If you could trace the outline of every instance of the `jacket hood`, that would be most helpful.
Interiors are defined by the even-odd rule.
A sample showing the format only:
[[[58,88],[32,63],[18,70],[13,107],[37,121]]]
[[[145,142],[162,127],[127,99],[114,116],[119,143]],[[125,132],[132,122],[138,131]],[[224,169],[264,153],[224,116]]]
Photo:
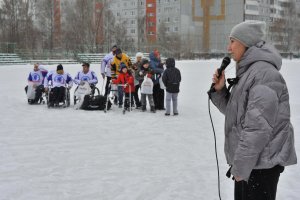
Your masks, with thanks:
[[[259,61],[263,61],[267,62],[271,64],[279,71],[281,68],[282,63],[282,59],[280,55],[277,51],[274,46],[267,44],[263,41],[262,41],[251,47],[245,52],[239,63],[237,63],[237,67],[236,76],[238,77],[242,75],[245,71],[247,71],[252,64]]]
[[[175,68],[175,59],[173,58],[168,58],[166,61],[166,68]]]

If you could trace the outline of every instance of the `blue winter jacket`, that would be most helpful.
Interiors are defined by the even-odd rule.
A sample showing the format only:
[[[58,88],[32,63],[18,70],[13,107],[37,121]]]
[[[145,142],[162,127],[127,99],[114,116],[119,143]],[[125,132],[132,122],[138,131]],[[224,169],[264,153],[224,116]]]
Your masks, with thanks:
[[[150,60],[150,67],[153,69],[154,73],[153,80],[154,84],[159,84],[159,78],[161,77],[164,70],[163,68],[163,64],[162,64],[160,59],[156,57],[155,58],[154,52],[151,52],[149,56]]]

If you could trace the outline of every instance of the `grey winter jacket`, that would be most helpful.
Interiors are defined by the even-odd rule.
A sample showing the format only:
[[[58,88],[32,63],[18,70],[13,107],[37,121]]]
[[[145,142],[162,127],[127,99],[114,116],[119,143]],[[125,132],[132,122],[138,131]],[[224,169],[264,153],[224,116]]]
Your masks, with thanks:
[[[228,164],[232,166],[231,173],[247,181],[253,169],[266,169],[271,168],[277,165],[286,166],[298,163],[297,162],[296,154],[294,144],[294,134],[293,127],[290,121],[290,111],[288,90],[285,81],[279,71],[282,64],[282,60],[275,48],[260,41],[256,46],[250,47],[244,54],[241,60],[237,65],[236,75],[239,79],[238,83],[232,88],[231,92],[225,87],[220,91],[216,92],[211,95],[212,101],[225,116],[225,153]]]

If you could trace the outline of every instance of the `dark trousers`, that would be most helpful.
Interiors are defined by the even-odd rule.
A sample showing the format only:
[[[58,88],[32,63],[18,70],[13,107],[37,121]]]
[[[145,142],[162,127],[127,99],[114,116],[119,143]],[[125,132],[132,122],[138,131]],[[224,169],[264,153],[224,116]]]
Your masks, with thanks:
[[[125,103],[124,107],[127,108],[129,108],[129,104],[130,106],[129,101],[130,100],[132,106],[133,102],[133,97],[132,92],[130,96],[130,93],[125,93]],[[131,99],[130,97],[131,95]]]
[[[110,85],[111,77],[106,77],[106,83],[105,88],[105,92],[104,96],[107,96],[110,90],[109,85]]]
[[[140,98],[139,100],[138,90],[140,89],[140,85],[139,84],[135,86],[135,92],[131,94],[135,97],[134,98],[136,107],[140,107],[141,105]]]
[[[160,110],[164,109],[164,90],[161,89],[159,84],[155,84],[153,88],[153,97],[154,101],[155,109]]]
[[[124,91],[123,87],[124,88],[123,86],[118,86],[118,101],[120,106],[123,105],[123,101]]]
[[[252,171],[249,179],[248,182],[244,181],[236,182],[235,180],[235,186],[234,199],[237,200],[275,200],[276,198],[277,185],[279,180],[280,173],[282,173],[284,169],[284,167],[280,166],[275,166],[274,168],[268,169],[254,170]]]
[[[50,96],[50,101],[51,103],[55,103],[57,104],[64,101],[65,93],[65,87],[61,86],[62,87],[55,87],[51,89]]]

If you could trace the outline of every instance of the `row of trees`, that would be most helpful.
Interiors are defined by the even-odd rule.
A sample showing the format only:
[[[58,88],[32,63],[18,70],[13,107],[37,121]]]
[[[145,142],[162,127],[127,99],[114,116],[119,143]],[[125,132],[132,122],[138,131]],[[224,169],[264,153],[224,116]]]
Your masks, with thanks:
[[[55,21],[59,17],[55,16],[55,0],[3,0],[0,4],[0,43],[16,43],[18,48],[26,50],[35,51],[45,49],[58,51],[62,49],[69,51],[80,52],[88,51],[89,52],[107,51],[107,48],[114,42],[124,46],[132,46],[132,40],[128,39],[125,27],[122,23],[117,23],[111,11],[107,8],[110,1],[106,1],[95,11],[95,1],[87,0],[64,1],[64,8],[61,13],[61,27]],[[106,44],[106,46],[101,46],[98,44]]]
[[[137,44],[129,37],[126,28],[123,24],[128,23],[115,18],[112,12],[108,9],[109,5],[112,0],[61,0],[63,3],[63,8],[60,13],[61,16],[57,16],[55,0],[2,0],[0,3],[0,49],[2,44],[16,44],[17,48],[29,52],[37,52],[46,50],[57,52],[65,51],[72,52],[107,52],[114,42],[129,51],[147,51],[156,44],[148,44],[146,36],[146,17],[138,15],[136,20],[138,29]],[[278,44],[277,48],[284,52],[299,51],[300,45],[299,29],[300,25],[299,20],[300,19],[299,12],[296,11],[295,0],[289,0],[283,4],[285,18],[272,22],[269,31],[271,34],[270,40]],[[192,54],[189,44],[193,44],[194,38],[188,38],[184,42],[178,33],[167,33],[167,25],[161,22],[157,31],[158,44],[156,47],[175,56]],[[55,22],[58,18],[62,19],[60,23]],[[97,7],[97,2],[102,2],[101,6]]]
[[[56,21],[59,17],[55,11],[56,7],[55,0],[3,0],[0,4],[0,44],[6,43],[16,44],[18,49],[28,52],[37,52],[47,50],[55,52],[63,51],[76,52],[107,52],[111,46],[115,43],[131,51],[145,50],[145,47],[148,47],[146,35],[146,16],[137,16],[138,30],[137,47],[133,42],[132,38],[128,37],[124,22],[116,20],[113,14],[108,8],[111,0],[101,0],[101,6],[95,9],[99,1],[93,0],[83,0],[61,1],[63,5],[60,14],[61,24],[59,27]],[[179,34],[166,34],[166,26],[162,23],[158,31],[158,36],[160,47],[165,45],[164,51],[174,52],[176,49],[179,53],[180,39]]]

